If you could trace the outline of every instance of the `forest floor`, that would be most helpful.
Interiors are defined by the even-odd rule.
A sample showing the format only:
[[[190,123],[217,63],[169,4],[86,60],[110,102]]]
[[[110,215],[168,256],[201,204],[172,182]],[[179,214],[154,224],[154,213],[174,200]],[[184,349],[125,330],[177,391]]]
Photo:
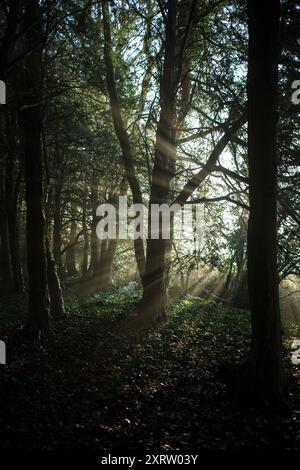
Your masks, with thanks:
[[[203,450],[300,449],[300,368],[295,367],[293,373],[298,386],[291,389],[289,398],[294,413],[288,417],[279,417],[268,411],[242,409],[227,400],[226,389],[218,378],[218,367],[221,362],[243,360],[249,347],[249,313],[240,310],[225,308],[215,303],[191,297],[174,302],[170,310],[169,320],[139,338],[119,336],[117,329],[133,315],[140,293],[132,284],[113,293],[78,299],[71,296],[66,299],[68,314],[66,321],[53,324],[53,333],[40,344],[25,343],[20,332],[22,323],[20,316],[24,303],[23,298],[5,299],[1,307],[5,308],[6,316],[0,324],[0,339],[5,340],[7,348],[7,365],[0,367],[0,450],[91,450],[118,454],[125,448],[127,453],[140,451],[153,452],[177,451],[195,453]],[[299,336],[300,326],[290,324],[286,328],[285,344],[289,347],[291,336]]]

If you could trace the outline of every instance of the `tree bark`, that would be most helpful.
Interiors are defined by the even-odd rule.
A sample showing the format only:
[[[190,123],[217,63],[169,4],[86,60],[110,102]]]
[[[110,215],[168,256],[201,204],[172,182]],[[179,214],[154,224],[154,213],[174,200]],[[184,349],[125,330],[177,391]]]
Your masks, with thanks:
[[[278,286],[277,261],[277,184],[276,139],[278,87],[279,31],[280,1],[262,2],[258,0],[248,0],[249,32],[248,101],[249,110],[248,137],[250,214],[248,228],[248,273],[249,295],[251,313],[252,335],[250,362],[253,395],[270,401],[280,401],[282,396],[281,379],[281,331]]]
[[[57,143],[56,147],[56,151],[57,161],[56,160],[57,170],[55,183],[54,196],[54,203],[53,226],[53,251],[54,259],[60,275],[61,277],[63,274],[62,262],[61,251],[62,241],[61,237],[62,227],[62,217],[63,213],[62,208],[62,193],[64,177],[63,176],[63,165],[62,156]]]
[[[103,291],[111,289],[112,285],[112,281],[113,263],[114,257],[118,244],[119,233],[118,218],[118,196],[122,196],[126,195],[128,188],[128,184],[125,177],[123,177],[120,184],[120,188],[119,192],[113,189],[110,194],[107,202],[115,206],[117,214],[116,227],[116,231],[117,237],[114,239],[101,240],[100,252],[99,257],[98,265],[93,279],[94,291]]]
[[[0,52],[0,80],[5,81],[9,72],[10,64],[14,50],[17,37],[17,32],[19,24],[19,18],[18,18],[21,8],[22,4],[22,0],[13,0],[9,2],[8,7],[6,11],[7,16],[6,19],[6,27],[4,35],[1,41]]]
[[[2,218],[0,226],[1,248],[0,247],[1,285],[1,290],[6,291],[10,291],[13,286],[13,280],[11,264],[10,253],[9,235],[8,226],[8,219],[6,202],[5,193],[5,181],[4,170],[5,169],[1,168],[0,179],[0,202],[1,218]]]
[[[77,216],[76,205],[73,201],[71,204],[71,222],[69,238],[69,247],[66,253],[66,266],[67,272],[69,276],[73,276],[77,274],[76,261],[76,243],[77,221]]]
[[[89,248],[90,244],[89,239],[89,234],[87,224],[87,198],[84,196],[83,204],[82,209],[82,226],[84,242],[83,249],[82,260],[82,264],[81,268],[82,272],[82,275],[83,279],[86,275],[88,270],[88,264]],[[87,186],[86,184],[85,191],[85,195],[87,191]]]
[[[31,335],[39,337],[47,332],[49,328],[49,304],[47,282],[46,252],[44,238],[44,232],[45,222],[43,210],[42,162],[41,135],[42,131],[41,112],[40,108],[42,80],[41,66],[42,60],[42,37],[41,14],[38,0],[28,0],[25,5],[24,24],[25,29],[24,40],[26,50],[31,51],[24,60],[24,69],[22,107],[20,111],[20,125],[25,164],[26,208],[26,228],[28,279],[29,300],[28,307],[28,322],[26,330]]]
[[[175,128],[176,110],[176,94],[178,83],[176,55],[176,47],[177,1],[168,1],[166,24],[166,37],[163,72],[161,80],[160,95],[161,106],[160,117],[157,129],[156,138],[154,166],[153,167],[149,208],[154,204],[163,204],[168,202],[168,198],[171,181],[175,174],[176,154],[176,132]],[[141,306],[141,314],[147,324],[166,318],[166,298],[165,271],[167,240],[159,239],[153,239],[150,237],[147,243],[147,249],[143,295]],[[148,222],[149,234],[151,230],[151,212],[149,209],[149,217]]]
[[[60,281],[57,273],[54,259],[52,255],[49,243],[48,238],[46,238],[47,267],[47,277],[49,293],[50,301],[50,311],[51,317],[56,319],[61,320],[65,318],[65,310],[63,296]]]
[[[91,253],[90,260],[89,273],[94,277],[97,273],[99,265],[101,245],[101,241],[97,236],[96,230],[97,224],[97,219],[96,212],[99,200],[99,179],[95,170],[94,170],[92,175],[91,186],[90,201],[92,212],[91,242]]]
[[[7,148],[7,157],[5,181],[6,206],[9,240],[9,247],[13,280],[13,290],[17,292],[23,290],[24,286],[19,247],[19,233],[17,224],[18,204],[20,178],[21,174],[17,174],[16,167],[16,156],[17,150],[16,146],[17,124],[17,117],[15,111],[14,110],[6,113],[6,126]]]
[[[110,26],[108,2],[105,0],[102,3],[104,37],[104,56],[106,68],[106,84],[110,100],[110,104],[113,122],[115,130],[122,152],[122,159],[126,175],[132,194],[134,204],[142,204],[143,200],[141,191],[137,176],[135,171],[135,167],[133,161],[133,154],[129,137],[125,127],[121,112],[121,108],[115,82],[115,76],[112,55],[112,44]],[[136,239],[134,242],[135,256],[142,284],[143,284],[145,268],[145,256],[143,243],[143,239]]]
[[[113,261],[117,246],[118,242],[116,238],[111,240],[103,240],[101,244],[101,251],[98,270],[96,275],[94,279],[95,287],[95,291],[103,291],[111,289],[112,285],[112,275]]]

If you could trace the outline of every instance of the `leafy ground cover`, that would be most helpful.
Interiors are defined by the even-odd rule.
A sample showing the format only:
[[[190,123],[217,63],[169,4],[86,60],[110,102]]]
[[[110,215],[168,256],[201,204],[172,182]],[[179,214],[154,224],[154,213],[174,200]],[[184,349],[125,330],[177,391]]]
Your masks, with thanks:
[[[7,342],[7,366],[0,366],[0,411],[1,415],[0,445],[3,450],[21,449],[40,450],[90,450],[117,452],[125,448],[129,451],[178,451],[269,449],[300,449],[300,406],[299,389],[295,386],[290,392],[290,400],[294,413],[288,417],[277,417],[266,410],[262,411],[241,409],[227,399],[226,388],[217,375],[220,362],[243,360],[249,347],[249,314],[243,311],[227,308],[215,303],[192,297],[186,297],[172,304],[169,320],[138,338],[124,335],[120,337],[118,330],[135,311],[141,292],[132,284],[115,292],[79,299],[67,296],[67,321],[53,324],[53,334],[39,344],[24,343],[20,331],[22,323],[22,300],[9,306],[6,298],[2,307],[15,320],[9,323],[6,319],[0,323],[0,338]],[[287,325],[285,342],[289,347],[291,336],[299,336],[299,325]],[[299,384],[299,369],[294,368],[294,375]]]

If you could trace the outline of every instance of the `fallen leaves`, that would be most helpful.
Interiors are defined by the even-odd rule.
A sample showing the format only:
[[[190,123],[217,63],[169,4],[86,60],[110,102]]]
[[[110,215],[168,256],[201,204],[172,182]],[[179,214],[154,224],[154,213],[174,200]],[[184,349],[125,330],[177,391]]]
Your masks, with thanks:
[[[9,355],[8,365],[0,369],[1,397],[0,408],[2,420],[0,428],[1,449],[52,449],[87,449],[116,451],[120,448],[145,451],[223,449],[268,449],[272,447],[295,449],[300,448],[300,430],[299,411],[287,420],[266,413],[241,410],[227,401],[225,387],[215,378],[219,362],[243,359],[249,349],[249,318],[248,313],[225,308],[215,303],[210,303],[208,312],[200,298],[189,298],[173,305],[168,321],[144,335],[139,343],[114,335],[117,325],[129,318],[140,293],[132,295],[132,287],[121,292],[83,299],[79,304],[71,303],[75,315],[69,314],[66,322],[54,325],[54,333],[40,345],[23,344],[13,328],[4,326],[1,331],[7,340]],[[299,389],[295,388],[290,398],[295,409],[300,406]],[[300,372],[295,368],[295,379],[300,385]],[[77,308],[85,306],[81,314]]]

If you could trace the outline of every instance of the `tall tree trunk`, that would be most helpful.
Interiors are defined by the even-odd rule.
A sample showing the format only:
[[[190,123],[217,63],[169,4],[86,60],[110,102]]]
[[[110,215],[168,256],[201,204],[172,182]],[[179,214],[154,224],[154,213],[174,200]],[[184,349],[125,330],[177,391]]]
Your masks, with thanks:
[[[47,277],[49,293],[50,301],[50,311],[51,317],[60,320],[65,318],[65,309],[62,291],[60,281],[57,273],[54,259],[52,255],[48,238],[46,238],[47,267]]]
[[[50,313],[51,317],[57,319],[61,319],[65,318],[65,312],[64,301],[59,277],[57,272],[54,258],[52,253],[50,244],[49,239],[50,225],[51,219],[51,210],[53,206],[53,187],[49,183],[48,190],[45,212],[45,237],[46,245],[47,267],[47,280],[49,293],[50,307]]]
[[[91,239],[91,251],[89,271],[92,276],[96,275],[98,270],[100,255],[101,245],[101,241],[98,237],[96,231],[97,224],[97,220],[96,212],[99,200],[99,179],[95,170],[93,172],[91,184],[90,202],[92,211],[92,216]]]
[[[1,240],[0,251],[1,280],[1,290],[7,291],[12,289],[13,285],[13,281],[11,264],[10,253],[9,235],[8,226],[8,218],[6,202],[5,193],[5,183],[4,168],[0,168],[0,207],[1,213],[0,236]]]
[[[76,263],[76,245],[77,223],[77,209],[76,205],[73,201],[71,204],[71,222],[69,238],[69,243],[70,247],[68,249],[66,253],[66,267],[68,274],[68,275],[73,276],[77,274]]]
[[[108,290],[112,287],[112,275],[113,261],[117,246],[118,242],[117,239],[110,239],[106,240],[103,240],[101,244],[101,251],[98,270],[95,279],[96,283],[95,286],[95,290],[99,291],[103,291]]]
[[[166,37],[163,72],[161,80],[160,95],[161,108],[159,121],[156,136],[155,157],[152,175],[151,190],[149,205],[150,209],[153,204],[163,204],[168,202],[168,197],[171,181],[175,174],[176,154],[176,133],[175,129],[176,111],[176,94],[178,83],[178,70],[176,60],[176,34],[177,12],[177,1],[169,0],[166,21]],[[146,323],[166,318],[166,298],[165,275],[166,251],[168,245],[167,240],[159,239],[153,239],[150,237],[147,243],[146,265],[145,270],[143,296],[141,307],[141,313]],[[151,210],[149,210],[149,221],[148,219],[149,233],[151,230]]]
[[[83,204],[82,209],[82,226],[84,242],[83,249],[82,260],[82,264],[81,268],[82,272],[82,277],[85,277],[87,273],[88,268],[88,264],[89,246],[90,246],[89,239],[89,234],[87,224],[87,198],[84,196]],[[86,184],[85,191],[85,195],[87,191],[87,186]]]
[[[9,214],[8,217],[8,224],[10,240],[11,262],[12,266],[12,270],[14,282],[14,290],[18,292],[23,291],[24,287],[24,283],[21,260],[20,251],[20,245],[18,221],[18,207],[19,193],[20,175],[17,177],[14,189],[13,197],[11,201]]]
[[[27,332],[39,337],[48,331],[49,325],[49,306],[47,282],[46,252],[44,238],[45,221],[43,211],[42,161],[41,137],[42,129],[40,103],[41,99],[42,77],[41,69],[42,57],[42,36],[41,13],[38,0],[28,0],[25,5],[24,25],[25,33],[25,47],[27,51],[31,51],[24,60],[24,73],[22,107],[20,114],[20,122],[23,153],[24,151],[25,167],[26,202],[27,209],[26,222],[27,256],[29,299]]]
[[[5,81],[10,71],[10,62],[12,58],[14,51],[15,45],[17,38],[17,32],[19,24],[19,15],[22,5],[22,0],[13,0],[7,5],[6,12],[6,28],[3,37],[1,38],[0,55],[0,80]]]
[[[248,140],[250,213],[248,229],[248,276],[252,331],[252,340],[250,362],[253,391],[255,395],[271,401],[281,400],[281,332],[278,287],[277,262],[277,209],[276,205],[277,187],[276,140],[278,85],[279,28],[280,0],[262,2],[258,0],[248,0],[249,30],[248,102],[249,108]]]
[[[3,279],[2,286],[5,289],[21,290],[23,286],[23,281],[18,246],[18,235],[15,216],[16,213],[13,207],[7,207],[7,193],[8,173],[4,176],[1,170],[0,204],[2,221],[0,229],[1,243],[0,255],[1,263],[1,275]],[[19,25],[19,15],[22,3],[21,0],[14,0],[6,7],[6,27],[1,41],[0,50],[0,80],[5,81],[10,71],[10,64],[14,51],[17,36],[17,32]],[[7,159],[7,165],[11,170],[11,153]],[[1,131],[4,132],[4,122]],[[9,176],[13,176],[13,173],[9,173]],[[8,147],[8,153],[11,151]],[[11,198],[10,202],[14,201]]]
[[[16,146],[17,124],[17,118],[16,114],[13,110],[11,113],[7,112],[6,115],[7,152],[7,159],[5,181],[6,205],[7,221],[8,225],[9,241],[11,265],[13,278],[13,291],[22,291],[24,286],[19,247],[19,238],[17,222],[18,204],[20,178],[21,174],[16,172],[16,156],[17,150]]]
[[[110,289],[112,286],[112,281],[113,263],[114,257],[118,244],[118,233],[119,229],[118,222],[118,215],[117,216],[116,227],[116,231],[117,237],[114,239],[101,240],[101,247],[97,270],[95,274],[94,281],[95,291],[102,291]],[[127,192],[128,188],[128,184],[124,176],[121,181],[120,188],[120,192],[112,191],[109,196],[108,201],[111,204],[115,206],[117,214],[118,214],[118,209],[117,204],[118,200],[118,196],[124,196]]]
[[[61,236],[62,228],[62,199],[63,179],[62,156],[57,144],[56,150],[57,160],[57,171],[55,183],[54,198],[54,203],[53,226],[53,253],[55,262],[61,277],[63,273],[62,264],[61,248],[62,244]]]
[[[121,108],[116,86],[114,69],[112,57],[112,45],[110,25],[108,2],[105,0],[102,3],[104,37],[104,56],[106,68],[106,84],[110,100],[110,104],[113,122],[115,130],[122,152],[122,159],[126,175],[132,194],[134,204],[142,204],[143,202],[142,194],[136,173],[133,158],[133,154],[129,137],[125,127],[121,112]],[[145,256],[143,243],[143,239],[136,239],[134,242],[135,256],[142,284],[144,280],[145,264]]]

